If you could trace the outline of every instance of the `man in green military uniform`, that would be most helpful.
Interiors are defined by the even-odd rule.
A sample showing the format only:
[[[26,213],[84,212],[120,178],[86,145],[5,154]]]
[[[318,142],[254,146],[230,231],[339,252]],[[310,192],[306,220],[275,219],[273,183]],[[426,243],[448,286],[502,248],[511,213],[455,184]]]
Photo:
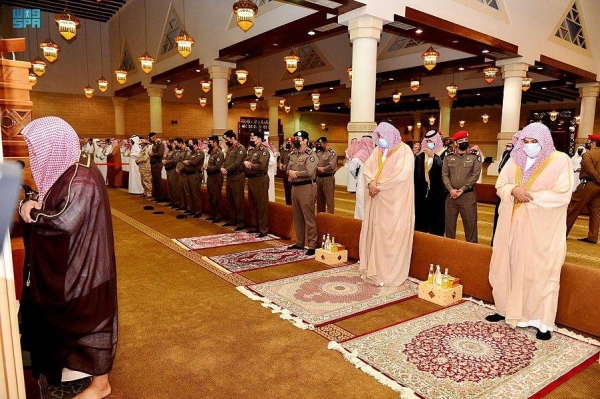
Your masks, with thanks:
[[[294,134],[294,150],[291,152],[287,170],[288,178],[292,185],[292,207],[296,236],[296,243],[288,248],[293,249],[304,249],[305,235],[308,237],[308,248],[306,255],[311,256],[315,254],[315,250],[317,243],[317,228],[315,214],[316,186],[315,181],[318,160],[313,151],[308,146],[309,134],[305,131],[299,131]]]
[[[200,147],[198,139],[192,139],[192,152],[187,160],[182,161],[184,166],[181,171],[181,175],[183,180],[184,191],[186,196],[187,209],[186,213],[191,215],[195,218],[199,218],[202,213],[202,201],[200,188],[201,188],[203,176],[202,170],[203,170],[205,154]]]
[[[153,199],[157,202],[162,202],[166,200],[166,196],[164,192],[162,181],[162,173],[163,165],[162,161],[164,156],[165,150],[164,144],[162,142],[156,135],[156,133],[152,132],[147,136],[152,144],[150,159],[152,182],[152,193]]]
[[[170,138],[167,142],[168,153],[165,157],[162,162],[167,174],[167,191],[170,201],[171,202],[167,205],[171,207],[176,207],[178,202],[176,186],[177,180],[177,174],[175,170],[178,161],[179,151],[175,139]]]
[[[217,223],[222,220],[221,197],[222,188],[224,179],[221,170],[224,163],[224,155],[219,145],[219,137],[215,135],[208,138],[209,156],[205,169],[207,174],[207,185],[208,197],[212,210],[212,215],[207,220]]]
[[[458,215],[460,212],[464,227],[466,239],[469,242],[478,243],[477,220],[477,208],[476,197],[474,187],[479,177],[482,165],[481,158],[477,155],[466,152],[469,146],[467,131],[459,131],[452,138],[457,143],[457,149],[454,154],[448,155],[443,159],[442,174],[442,180],[449,193],[446,200],[445,207],[446,216],[445,225],[446,237],[454,239],[456,236],[456,230]]]
[[[268,149],[263,145],[264,137],[263,132],[256,132],[251,135],[250,141],[252,149],[248,150],[246,158],[243,164],[245,169],[245,174],[248,179],[248,196],[253,225],[258,228],[251,230],[247,233],[257,233],[260,238],[267,236],[269,228],[269,215],[268,200],[269,176],[267,175],[270,155]]]
[[[333,149],[329,148],[327,137],[320,137],[315,144],[315,149],[318,160],[317,171],[317,212],[327,212],[333,215],[334,211],[335,174],[337,166],[337,155]]]
[[[244,187],[245,179],[243,163],[246,157],[246,150],[244,146],[238,142],[236,135],[231,129],[224,133],[223,137],[228,148],[225,157],[225,161],[221,170],[222,174],[226,177],[226,194],[230,212],[231,220],[224,226],[238,226],[234,229],[237,231],[243,230],[245,226],[244,215]]]
[[[183,176],[181,171],[184,167],[183,161],[187,160],[191,153],[188,147],[182,138],[177,138],[176,140],[179,150],[179,154],[178,161],[176,165],[177,181],[177,190],[179,201],[178,206],[176,209],[185,211],[188,209],[187,205],[188,205],[184,189]],[[186,217],[181,215],[177,215],[181,217]]]

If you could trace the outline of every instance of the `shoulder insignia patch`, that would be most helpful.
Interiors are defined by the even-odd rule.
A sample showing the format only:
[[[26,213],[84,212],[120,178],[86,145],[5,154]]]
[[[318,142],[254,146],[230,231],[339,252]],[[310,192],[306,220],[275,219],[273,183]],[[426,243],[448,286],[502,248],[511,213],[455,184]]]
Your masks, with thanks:
[[[243,154],[243,150],[241,150],[240,149],[239,154]]]
[[[481,161],[481,157],[479,156],[477,156],[477,159],[480,163]]]
[[[218,157],[217,156],[216,161],[220,161],[220,158]]]
[[[309,160],[311,161],[309,162],[314,162],[315,160],[315,159],[312,155]]]
[[[312,152],[312,150],[311,149],[307,149],[306,152],[307,154],[311,154]]]
[[[266,156],[266,152],[264,150],[262,153],[263,156]]]

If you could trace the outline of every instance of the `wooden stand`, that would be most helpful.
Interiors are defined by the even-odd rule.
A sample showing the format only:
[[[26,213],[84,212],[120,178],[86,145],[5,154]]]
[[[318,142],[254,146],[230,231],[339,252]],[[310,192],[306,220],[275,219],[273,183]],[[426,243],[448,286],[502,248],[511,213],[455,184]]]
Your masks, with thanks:
[[[335,265],[347,262],[348,256],[348,251],[346,250],[338,251],[334,252],[326,250],[320,248],[316,249],[315,260],[328,265]]]
[[[437,285],[428,283],[427,281],[419,283],[418,292],[418,297],[441,306],[447,306],[462,300],[462,295],[463,285],[458,285],[451,288],[443,288]]]

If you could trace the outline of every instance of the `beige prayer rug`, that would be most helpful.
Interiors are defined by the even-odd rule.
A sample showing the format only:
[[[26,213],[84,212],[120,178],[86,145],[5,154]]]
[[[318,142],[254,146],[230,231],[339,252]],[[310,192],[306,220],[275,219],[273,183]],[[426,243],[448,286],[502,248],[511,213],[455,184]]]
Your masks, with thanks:
[[[232,233],[228,233],[195,237],[173,239],[173,241],[179,244],[183,247],[189,250],[196,250],[226,246],[259,242],[277,239],[279,238],[269,234],[264,237],[259,237],[255,234],[250,234],[243,232],[234,232]]]
[[[271,308],[274,313],[281,313],[280,317],[290,321],[299,328],[310,329],[387,305],[396,302],[415,297],[417,293],[417,284],[409,281],[398,287],[379,287],[363,280],[359,275],[358,266],[355,264],[286,278],[245,287],[237,287],[238,291],[242,292],[251,299],[261,301],[265,307]]]
[[[490,323],[483,320],[491,311],[483,306],[467,301],[370,333],[341,342],[331,342],[329,348],[342,352],[348,361],[393,389],[402,393],[402,397],[414,397],[458,399],[471,398],[520,398],[541,397],[598,359],[600,347],[554,332],[549,342],[535,339],[536,328],[521,328],[513,329],[504,323]]]

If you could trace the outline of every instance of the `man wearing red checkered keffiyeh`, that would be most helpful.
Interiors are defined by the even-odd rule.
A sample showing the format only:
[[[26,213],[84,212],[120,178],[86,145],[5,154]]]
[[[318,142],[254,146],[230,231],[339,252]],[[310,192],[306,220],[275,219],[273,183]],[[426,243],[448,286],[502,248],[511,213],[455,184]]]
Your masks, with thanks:
[[[116,265],[110,207],[105,183],[100,172],[89,154],[80,154],[78,137],[72,127],[62,119],[54,117],[36,119],[24,128],[23,135],[29,149],[31,170],[40,194],[38,200],[25,200],[20,207],[20,214],[26,223],[24,235],[26,258],[24,273],[26,282],[24,286],[20,310],[21,319],[22,345],[30,352],[34,374],[38,376],[44,374],[52,385],[59,385],[63,381],[92,376],[91,384],[82,394],[86,397],[104,397],[111,393],[108,377],[116,354],[117,327]]]

